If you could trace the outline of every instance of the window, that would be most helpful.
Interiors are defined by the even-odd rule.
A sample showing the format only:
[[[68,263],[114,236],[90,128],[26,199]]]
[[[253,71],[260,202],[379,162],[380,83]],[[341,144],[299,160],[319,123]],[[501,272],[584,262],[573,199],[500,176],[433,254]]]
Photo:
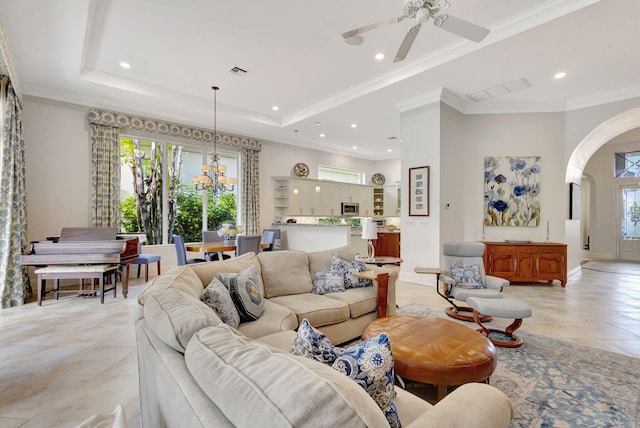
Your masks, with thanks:
[[[636,151],[632,152],[619,152],[614,154],[615,174],[615,178],[619,178],[640,177],[640,151]]]
[[[318,179],[323,180],[328,180],[348,183],[359,184],[364,184],[364,172],[352,170],[336,168],[327,166],[318,166]]]
[[[238,186],[218,197],[214,197],[212,192],[196,191],[192,178],[201,174],[202,165],[209,162],[209,151],[201,148],[135,138],[130,136],[123,136],[120,141],[121,147],[121,183],[120,198],[122,221],[122,230],[129,232],[141,232],[147,234],[147,244],[172,243],[172,234],[182,235],[186,242],[201,241],[201,230],[212,230],[225,221],[237,221],[237,198]],[[221,165],[227,165],[227,177],[238,177],[239,154],[234,152],[219,152]]]

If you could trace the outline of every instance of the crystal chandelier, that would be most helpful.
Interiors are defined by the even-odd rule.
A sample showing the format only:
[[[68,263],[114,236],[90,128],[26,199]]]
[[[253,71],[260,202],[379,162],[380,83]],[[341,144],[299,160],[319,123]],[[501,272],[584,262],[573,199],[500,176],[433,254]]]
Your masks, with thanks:
[[[213,85],[214,97],[214,132],[213,136],[214,148],[210,164],[202,164],[202,175],[193,177],[193,182],[197,191],[204,190],[212,190],[214,195],[218,195],[228,191],[233,191],[237,182],[237,178],[228,178],[226,175],[227,169],[226,165],[220,165],[220,156],[217,152],[217,92],[220,88]]]

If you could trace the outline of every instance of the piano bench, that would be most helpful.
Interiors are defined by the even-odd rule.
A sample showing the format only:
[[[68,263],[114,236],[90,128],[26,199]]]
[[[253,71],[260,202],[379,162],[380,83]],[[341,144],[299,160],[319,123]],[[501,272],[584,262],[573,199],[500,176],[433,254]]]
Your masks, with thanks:
[[[94,290],[59,290],[59,279],[98,279],[102,305],[104,302],[104,293],[113,290],[114,297],[117,297],[116,282],[116,274],[119,268],[119,265],[51,265],[34,270],[37,275],[37,286],[38,290],[37,299],[38,306],[41,306],[43,297],[46,293],[51,292],[55,293],[55,299],[58,300],[59,293],[94,293]],[[46,291],[46,279],[54,279],[54,290]],[[111,277],[111,287],[107,289],[104,288],[105,278],[110,275]]]

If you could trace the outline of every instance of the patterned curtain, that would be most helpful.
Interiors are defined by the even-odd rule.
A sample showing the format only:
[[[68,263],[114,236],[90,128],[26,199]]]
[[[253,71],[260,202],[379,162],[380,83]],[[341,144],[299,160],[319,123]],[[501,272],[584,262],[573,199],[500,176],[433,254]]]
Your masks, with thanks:
[[[247,235],[255,235],[260,234],[259,185],[259,150],[245,149],[242,158],[242,204],[241,223],[244,228]]]
[[[22,112],[20,104],[13,87],[7,76],[2,76],[1,85],[0,100],[2,111],[2,144],[0,162],[0,180],[2,184],[2,196],[0,200],[0,298],[1,308],[23,305],[32,293],[27,270],[19,263],[20,255],[26,252],[28,248],[27,233],[27,214],[25,145],[22,124]]]
[[[118,128],[110,125],[91,123],[91,159],[92,177],[90,223],[92,227],[120,227],[120,215],[119,196],[121,176],[120,163],[120,145]]]

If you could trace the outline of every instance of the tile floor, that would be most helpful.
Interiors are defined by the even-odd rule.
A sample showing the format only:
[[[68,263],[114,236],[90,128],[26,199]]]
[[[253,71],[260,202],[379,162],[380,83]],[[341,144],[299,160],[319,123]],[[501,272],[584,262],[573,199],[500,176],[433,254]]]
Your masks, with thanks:
[[[136,297],[143,288],[142,281],[132,280],[128,299],[107,295],[103,306],[98,299],[66,296],[57,301],[47,299],[40,308],[33,302],[20,307],[0,310],[0,427],[72,427],[95,413],[109,414],[118,404],[123,404],[129,427],[139,426],[137,364],[133,324],[138,310]],[[505,295],[526,300],[533,309],[533,317],[525,320],[521,329],[640,358],[640,277],[635,275],[584,270],[573,278],[564,289],[557,285],[512,286],[505,289]],[[398,304],[420,303],[434,307],[446,307],[446,302],[436,295],[433,288],[405,282],[398,284]]]

